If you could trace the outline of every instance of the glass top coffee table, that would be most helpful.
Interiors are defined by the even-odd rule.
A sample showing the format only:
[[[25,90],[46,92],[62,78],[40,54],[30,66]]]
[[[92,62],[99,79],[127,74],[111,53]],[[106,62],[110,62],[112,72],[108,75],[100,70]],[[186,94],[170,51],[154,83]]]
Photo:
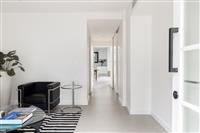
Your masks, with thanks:
[[[32,118],[31,118],[23,124],[21,125],[17,125],[11,124],[5,125],[0,123],[0,133],[4,133],[18,129],[25,127],[30,126],[33,124],[34,124],[43,120],[46,116],[45,112],[41,109],[35,106],[31,105],[28,105],[37,109],[33,112],[33,114]],[[9,106],[6,110],[5,108],[5,113],[7,113],[12,110],[19,107],[17,106],[19,105],[11,105],[13,106]],[[28,107],[27,105],[26,107]]]

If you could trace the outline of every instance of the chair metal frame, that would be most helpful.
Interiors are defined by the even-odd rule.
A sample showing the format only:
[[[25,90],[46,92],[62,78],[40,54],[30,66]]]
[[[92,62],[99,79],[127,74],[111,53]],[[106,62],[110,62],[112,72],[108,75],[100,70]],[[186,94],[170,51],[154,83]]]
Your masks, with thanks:
[[[53,101],[51,102],[50,98],[51,92],[55,91],[57,89],[61,87],[60,86],[50,89],[48,89],[48,99],[47,104],[48,108],[47,106],[48,109],[44,111],[47,111],[49,113],[47,114],[51,113],[51,103],[53,103]],[[19,96],[20,100],[19,107],[22,107],[22,90],[20,89],[18,89],[20,97]],[[59,98],[55,99],[54,101],[58,99]]]

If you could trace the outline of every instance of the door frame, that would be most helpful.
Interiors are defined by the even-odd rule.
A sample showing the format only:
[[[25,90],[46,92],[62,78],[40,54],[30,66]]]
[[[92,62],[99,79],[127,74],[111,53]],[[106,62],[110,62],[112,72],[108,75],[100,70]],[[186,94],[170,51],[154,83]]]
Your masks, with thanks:
[[[184,117],[183,108],[187,108],[195,112],[199,113],[199,121],[200,119],[200,108],[188,102],[184,101],[183,95],[184,93],[184,87],[183,85],[184,81],[183,76],[184,78],[184,52],[194,50],[199,50],[200,48],[200,39],[198,44],[193,44],[190,46],[184,46],[184,22],[185,18],[183,17],[185,16],[184,11],[185,11],[184,8],[185,2],[186,1],[182,0],[178,2],[174,2],[174,22],[173,26],[175,27],[179,27],[179,32],[175,38],[175,43],[179,45],[176,47],[175,45],[175,49],[174,51],[176,54],[175,61],[179,63],[177,63],[178,69],[178,73],[174,73],[173,75],[172,82],[172,93],[175,89],[175,91],[178,91],[179,95],[178,94],[179,98],[175,100],[174,99],[173,97],[172,102],[172,132],[183,132],[184,127],[183,126],[183,121]],[[199,3],[199,8],[200,6],[200,1]],[[200,25],[199,27],[199,32],[200,30]],[[200,131],[200,127],[199,125],[199,129]]]
[[[125,36],[129,36],[129,34],[127,32],[130,30],[126,28],[130,25],[128,22],[127,15],[129,15],[129,13],[128,11],[124,11],[122,16],[121,14],[118,16],[114,15],[110,15],[96,16],[94,17],[92,16],[87,19],[87,33],[86,37],[88,37],[90,36],[89,21],[92,20],[120,20],[121,22],[122,34],[123,42],[123,51],[122,55],[123,59],[123,85],[121,89],[122,89],[123,93],[123,99],[121,99],[122,103],[119,103],[123,106],[127,106],[127,87],[129,83],[126,80],[129,74],[128,73],[128,69],[126,62],[128,62],[129,58],[127,58],[127,53],[129,53],[129,42],[128,40],[129,38]],[[91,57],[91,48],[90,50],[91,41],[89,44],[87,41],[88,45],[87,51],[88,61],[88,90],[87,94],[88,96],[88,102],[89,104],[91,93],[91,76],[90,72],[91,72],[90,68],[91,64],[90,55]]]
[[[93,60],[91,59],[92,57],[92,53],[93,55],[92,50],[92,49],[97,48],[110,48],[111,52],[113,53],[113,49],[112,45],[108,46],[110,45],[94,45],[94,46],[90,44],[89,47],[90,51],[89,49],[90,53],[89,51],[89,59],[90,57],[89,62],[89,82],[90,80],[89,84],[90,83],[89,87],[90,85],[89,91],[89,95],[92,95],[92,89],[93,91],[92,86],[93,88],[92,83],[92,79],[93,81],[92,74],[92,68],[91,70],[92,65],[93,61],[92,63]],[[114,80],[112,76],[113,72],[113,67],[111,67],[111,72],[112,70],[111,74],[112,72],[111,77],[113,83],[113,81]],[[111,66],[113,66],[113,54],[112,56]],[[112,83],[112,88],[113,86],[113,85]]]

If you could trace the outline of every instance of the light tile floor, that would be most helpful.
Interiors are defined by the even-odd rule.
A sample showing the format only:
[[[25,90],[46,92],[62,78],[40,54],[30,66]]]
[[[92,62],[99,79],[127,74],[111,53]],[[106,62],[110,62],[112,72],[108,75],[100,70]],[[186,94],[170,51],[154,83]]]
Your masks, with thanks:
[[[78,133],[85,132],[89,133],[104,132],[104,133],[109,132],[115,133],[136,132],[167,132],[159,125],[160,124],[151,117],[153,116],[147,115],[129,115],[126,109],[120,105],[116,95],[114,93],[109,84],[109,80],[102,78],[96,83],[94,91],[92,96],[91,97],[90,102],[88,106],[82,106],[83,110],[82,115],[77,127],[76,132]]]

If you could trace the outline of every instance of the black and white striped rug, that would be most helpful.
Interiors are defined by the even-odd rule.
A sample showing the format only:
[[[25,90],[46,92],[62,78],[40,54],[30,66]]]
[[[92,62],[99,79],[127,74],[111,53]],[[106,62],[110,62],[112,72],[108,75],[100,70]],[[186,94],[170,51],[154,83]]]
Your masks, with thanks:
[[[82,113],[53,113],[49,115],[43,120],[43,121],[39,129],[39,132],[42,133],[74,133],[76,127],[80,118],[81,114]]]
[[[81,115],[81,113],[51,113],[39,124],[39,128],[37,125],[37,129],[32,127],[20,129],[16,132],[19,133],[74,133],[75,130]],[[16,133],[15,131],[14,133]]]

